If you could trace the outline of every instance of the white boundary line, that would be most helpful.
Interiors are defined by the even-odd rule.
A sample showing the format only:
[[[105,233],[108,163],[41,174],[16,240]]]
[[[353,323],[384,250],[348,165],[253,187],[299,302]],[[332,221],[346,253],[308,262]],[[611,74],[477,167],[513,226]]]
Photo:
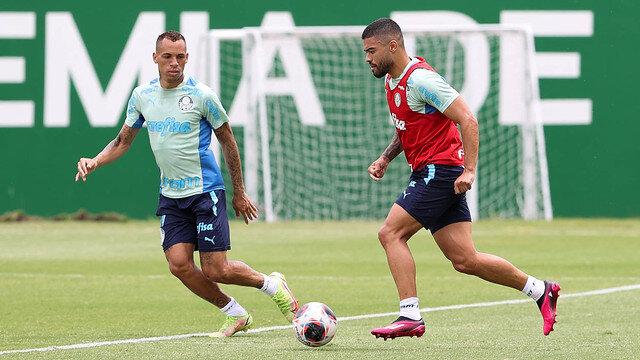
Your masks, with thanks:
[[[0,355],[4,355],[20,353],[45,352],[57,350],[67,350],[91,348],[113,345],[126,344],[132,344],[163,341],[199,337],[208,337],[210,333],[194,333],[188,334],[153,337],[107,341],[45,347],[39,348],[10,350],[0,351]],[[419,311],[423,312],[433,312],[474,308],[488,307],[526,303],[532,301],[529,299],[515,299],[511,300],[444,306],[429,308],[424,308]],[[640,284],[609,288],[561,295],[563,299],[609,294],[618,292],[631,291],[640,289]],[[354,316],[343,317],[339,317],[337,321],[350,321],[364,319],[384,317],[397,315],[397,312],[387,312],[389,313],[366,314]],[[257,333],[287,329],[292,326],[290,325],[257,328],[249,330],[248,333]]]

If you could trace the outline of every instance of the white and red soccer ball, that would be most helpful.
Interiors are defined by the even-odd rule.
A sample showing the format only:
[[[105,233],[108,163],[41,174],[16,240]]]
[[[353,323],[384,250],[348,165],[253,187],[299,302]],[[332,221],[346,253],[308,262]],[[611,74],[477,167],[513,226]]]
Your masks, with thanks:
[[[305,345],[313,347],[318,347],[326,344],[332,340],[336,332],[337,326],[337,319],[335,313],[325,304],[318,302],[310,302],[301,307],[294,316],[293,323],[297,339]]]

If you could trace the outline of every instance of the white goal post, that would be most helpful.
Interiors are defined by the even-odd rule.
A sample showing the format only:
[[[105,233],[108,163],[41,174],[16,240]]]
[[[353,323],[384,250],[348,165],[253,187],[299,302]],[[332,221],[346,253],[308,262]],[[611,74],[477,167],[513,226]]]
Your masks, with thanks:
[[[382,80],[374,78],[365,62],[360,38],[364,25],[329,27],[253,28],[212,30],[198,42],[200,58],[196,60],[196,76],[220,94],[240,141],[247,191],[262,206],[267,222],[282,219],[324,219],[383,218],[395,199],[407,185],[409,169],[402,153],[390,166],[384,179],[379,184],[369,181],[366,168],[388,144],[395,130],[390,121]],[[550,220],[553,216],[549,186],[544,135],[539,112],[539,90],[534,60],[533,34],[527,28],[501,25],[479,25],[472,27],[403,27],[406,49],[411,56],[422,56],[462,94],[478,118],[480,130],[480,155],[475,186],[467,195],[474,219],[499,217]]]

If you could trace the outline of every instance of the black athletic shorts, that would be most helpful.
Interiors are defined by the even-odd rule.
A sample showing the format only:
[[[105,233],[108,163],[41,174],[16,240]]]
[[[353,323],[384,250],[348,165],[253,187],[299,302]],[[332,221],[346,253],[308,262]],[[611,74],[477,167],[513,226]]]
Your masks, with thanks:
[[[420,170],[412,172],[408,186],[395,202],[406,211],[427,229],[433,233],[446,226],[453,223],[471,221],[471,215],[466,200],[465,194],[455,194],[454,187],[454,182],[463,172],[463,166],[434,165],[430,164]]]
[[[170,198],[160,195],[156,215],[160,217],[161,242],[164,252],[176,243],[195,243],[195,249],[201,252],[223,251],[230,250],[230,240],[229,225],[226,210],[225,190],[215,190],[208,193],[199,194],[183,198]]]

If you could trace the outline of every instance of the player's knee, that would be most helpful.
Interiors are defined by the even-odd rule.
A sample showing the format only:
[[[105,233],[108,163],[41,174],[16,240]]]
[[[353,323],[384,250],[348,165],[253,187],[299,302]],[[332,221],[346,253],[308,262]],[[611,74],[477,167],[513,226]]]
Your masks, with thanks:
[[[399,231],[385,224],[380,229],[378,232],[378,238],[381,244],[385,249],[389,246],[403,241],[405,242],[408,240],[409,236],[401,231]]]
[[[181,262],[177,261],[178,262],[170,262],[169,265],[170,272],[176,277],[181,279],[189,275],[194,269],[194,265],[192,262],[186,261]]]
[[[459,257],[450,259],[455,270],[462,273],[470,275],[476,275],[477,271],[477,261],[475,261],[475,256],[468,257]]]
[[[382,246],[386,248],[386,246],[393,242],[393,235],[388,226],[384,225],[383,225],[378,232],[378,238]]]

